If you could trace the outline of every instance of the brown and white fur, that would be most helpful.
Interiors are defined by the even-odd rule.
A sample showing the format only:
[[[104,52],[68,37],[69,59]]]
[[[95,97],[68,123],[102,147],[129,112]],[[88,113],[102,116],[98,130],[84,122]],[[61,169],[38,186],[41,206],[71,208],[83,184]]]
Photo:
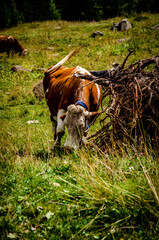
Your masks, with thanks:
[[[20,43],[19,43],[17,39],[12,36],[0,36],[0,53],[7,52],[8,58],[9,56],[11,51],[14,52],[19,53],[19,57],[21,55],[23,55],[23,56],[27,54],[27,49],[24,49]]]
[[[71,148],[78,149],[81,144],[85,142],[85,136],[88,129],[88,122],[91,122],[94,116],[98,114],[97,110],[98,110],[101,100],[101,89],[99,85],[88,80],[75,77],[73,73],[81,73],[91,75],[87,70],[79,66],[69,68],[62,66],[63,62],[69,58],[72,53],[66,56],[64,61],[63,60],[59,63],[45,71],[45,74],[43,82],[44,90],[47,102],[51,115],[52,123],[52,127],[54,134],[54,146],[61,143],[61,138],[64,134],[65,130],[65,126],[67,127],[68,135],[66,142],[64,146]]]

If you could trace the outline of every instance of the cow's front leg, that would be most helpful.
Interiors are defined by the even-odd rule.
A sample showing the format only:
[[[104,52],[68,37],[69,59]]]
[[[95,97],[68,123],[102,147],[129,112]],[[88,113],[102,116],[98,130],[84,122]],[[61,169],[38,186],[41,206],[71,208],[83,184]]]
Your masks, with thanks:
[[[7,49],[7,55],[9,59],[10,52],[11,51]]]
[[[60,109],[57,115],[57,124],[56,131],[55,135],[54,135],[56,139],[55,140],[53,147],[56,145],[61,145],[61,139],[65,132],[65,130],[64,121],[59,117],[65,113],[66,112],[62,109]]]
[[[52,129],[54,140],[55,142],[56,138],[56,132],[57,122],[56,121],[52,121]]]
[[[53,150],[54,148],[55,143],[56,139],[56,134],[57,122],[54,117],[50,116],[52,123],[52,131],[54,139],[54,141],[53,145],[51,149]]]

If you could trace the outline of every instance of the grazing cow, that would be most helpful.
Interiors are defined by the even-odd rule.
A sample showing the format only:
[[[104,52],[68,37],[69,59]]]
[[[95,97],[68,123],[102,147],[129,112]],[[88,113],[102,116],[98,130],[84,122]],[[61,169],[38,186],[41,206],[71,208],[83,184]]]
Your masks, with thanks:
[[[74,76],[74,73],[81,73],[91,75],[87,70],[79,66],[75,67],[69,68],[62,66],[64,62],[68,60],[72,56],[72,52],[68,55],[64,59],[54,66],[46,70],[43,82],[44,89],[45,95],[50,112],[51,113],[52,127],[54,135],[54,143],[53,147],[57,144],[61,145],[61,139],[64,134],[65,126],[67,127],[68,135],[64,146],[70,148],[78,149],[81,144],[85,144],[86,140],[86,134],[88,131],[89,126],[88,125],[98,113],[97,111],[99,107],[101,100],[101,89],[99,85],[88,80],[78,78]]]
[[[19,51],[19,56],[22,55],[26,55],[27,53],[27,49],[24,49],[18,41],[17,39],[11,36],[0,36],[0,53],[7,52],[9,58],[10,51],[15,51],[17,54]]]

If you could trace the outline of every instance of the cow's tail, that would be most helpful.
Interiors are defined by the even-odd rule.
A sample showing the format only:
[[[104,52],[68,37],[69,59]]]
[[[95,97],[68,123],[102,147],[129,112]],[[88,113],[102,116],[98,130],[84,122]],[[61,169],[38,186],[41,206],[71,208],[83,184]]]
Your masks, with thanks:
[[[77,48],[74,50],[59,62],[55,65],[46,70],[45,73],[47,74],[60,67],[73,56],[79,52],[80,48]]]

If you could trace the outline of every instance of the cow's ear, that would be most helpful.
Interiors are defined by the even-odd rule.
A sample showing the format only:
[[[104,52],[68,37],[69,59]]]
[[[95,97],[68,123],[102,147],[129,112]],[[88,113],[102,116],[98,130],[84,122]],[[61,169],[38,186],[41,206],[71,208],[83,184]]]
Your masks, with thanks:
[[[66,115],[66,113],[60,116],[60,117],[63,121],[65,119]]]

